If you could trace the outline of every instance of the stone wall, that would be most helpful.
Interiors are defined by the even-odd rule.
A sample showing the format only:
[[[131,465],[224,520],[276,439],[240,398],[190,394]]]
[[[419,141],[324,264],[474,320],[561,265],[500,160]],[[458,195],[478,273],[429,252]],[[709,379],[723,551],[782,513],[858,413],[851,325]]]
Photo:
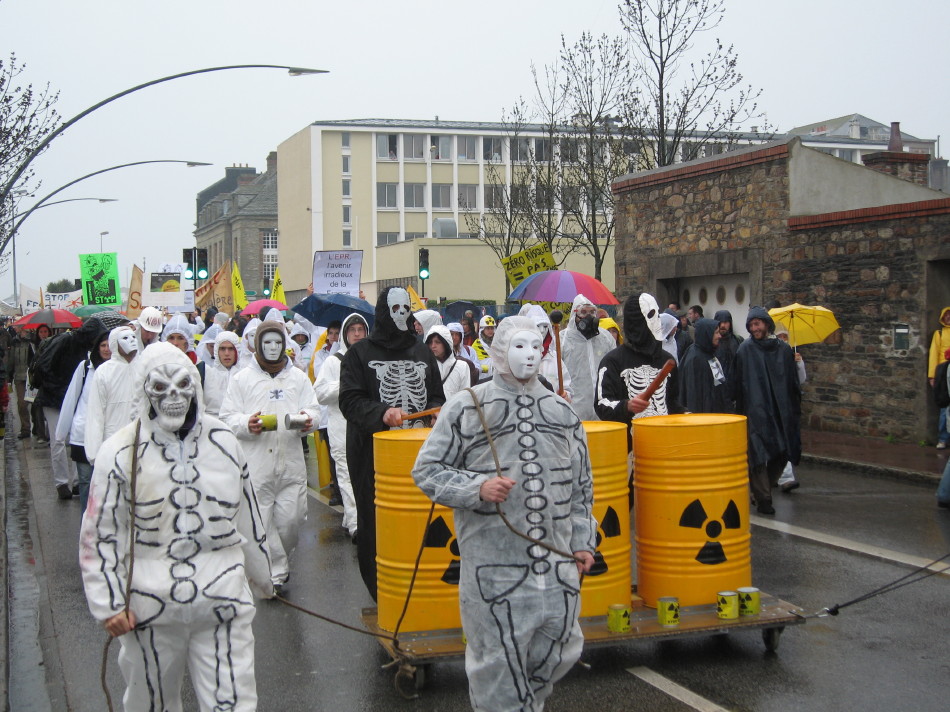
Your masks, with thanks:
[[[933,284],[928,298],[928,279],[950,281],[950,200],[926,201],[934,209],[914,210],[920,203],[793,218],[788,211],[788,155],[775,146],[768,157],[750,151],[726,164],[715,161],[640,174],[615,184],[617,219],[616,261],[618,297],[645,290],[658,295],[662,279],[749,272],[751,305],[772,301],[831,306],[842,328],[826,343],[800,347],[809,376],[804,389],[803,425],[816,429],[909,441],[929,439],[933,414],[925,375],[930,336],[936,326]],[[907,344],[904,349],[895,344],[895,329],[906,327]],[[942,273],[929,268],[940,263]]]

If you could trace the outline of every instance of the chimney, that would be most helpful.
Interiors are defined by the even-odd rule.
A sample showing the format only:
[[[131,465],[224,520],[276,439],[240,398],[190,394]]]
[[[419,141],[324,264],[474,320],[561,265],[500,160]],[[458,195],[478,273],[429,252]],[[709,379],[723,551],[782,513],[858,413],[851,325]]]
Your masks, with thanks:
[[[901,135],[899,122],[892,122],[889,141],[887,150],[867,154],[862,157],[864,165],[873,170],[929,188],[929,163],[931,158],[929,154],[905,152]]]
[[[902,152],[904,149],[899,122],[891,122],[890,135],[887,150],[889,152]]]
[[[268,154],[266,161],[266,172],[270,173],[276,171],[277,167],[277,155],[276,151],[273,151]]]
[[[244,172],[240,173],[237,177],[237,185],[242,186],[247,185],[251,183],[255,180],[257,176],[256,171],[251,170],[254,172]]]
[[[860,122],[854,117],[849,123],[849,138],[854,139],[861,139]]]

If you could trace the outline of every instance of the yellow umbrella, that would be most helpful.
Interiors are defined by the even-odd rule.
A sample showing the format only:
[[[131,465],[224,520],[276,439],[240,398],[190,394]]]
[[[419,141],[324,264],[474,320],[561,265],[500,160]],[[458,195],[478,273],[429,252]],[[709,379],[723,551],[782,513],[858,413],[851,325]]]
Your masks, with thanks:
[[[829,309],[819,306],[807,306],[796,303],[785,307],[770,309],[769,314],[775,322],[785,325],[789,333],[789,344],[794,347],[807,344],[823,342],[826,338],[840,327],[834,315]]]

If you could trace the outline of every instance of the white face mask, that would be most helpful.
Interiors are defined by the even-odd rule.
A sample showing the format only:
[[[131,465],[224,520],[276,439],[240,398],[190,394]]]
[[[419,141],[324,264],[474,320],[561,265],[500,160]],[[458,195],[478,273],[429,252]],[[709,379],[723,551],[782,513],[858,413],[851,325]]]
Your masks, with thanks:
[[[639,304],[641,311],[648,326],[656,339],[662,341],[663,337],[658,305],[655,299],[652,295],[646,293],[642,293],[639,298]]]
[[[186,367],[173,364],[166,364],[157,367],[148,374],[144,386],[146,394],[156,415],[155,421],[163,429],[170,432],[178,431],[183,425],[191,403],[196,395],[195,385]]]
[[[391,316],[399,331],[408,331],[408,326],[407,322],[410,315],[409,296],[407,290],[400,288],[392,288],[387,294],[387,301]]]
[[[521,382],[525,382],[538,373],[542,352],[542,344],[540,335],[530,331],[520,331],[515,333],[510,342],[507,353],[508,366],[513,377]]]
[[[265,361],[269,363],[275,363],[279,360],[283,350],[283,341],[278,334],[272,332],[265,334],[261,342],[261,354]]]
[[[134,332],[130,330],[125,330],[127,331],[117,338],[117,344],[122,355],[128,355],[138,351],[138,343]]]

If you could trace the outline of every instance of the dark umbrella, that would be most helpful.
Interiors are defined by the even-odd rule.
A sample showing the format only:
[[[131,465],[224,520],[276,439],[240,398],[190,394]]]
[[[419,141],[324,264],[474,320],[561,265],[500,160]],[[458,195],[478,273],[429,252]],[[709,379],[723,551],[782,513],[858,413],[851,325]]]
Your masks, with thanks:
[[[480,308],[468,301],[455,301],[445,306],[444,311],[446,322],[458,322],[464,316],[466,311],[472,311],[474,320],[477,322],[481,313]]]
[[[370,328],[374,325],[375,308],[365,300],[345,294],[331,293],[329,294],[312,294],[291,309],[318,327],[328,327],[331,322],[338,321],[342,322],[345,317],[353,313],[359,313],[365,318]]]

